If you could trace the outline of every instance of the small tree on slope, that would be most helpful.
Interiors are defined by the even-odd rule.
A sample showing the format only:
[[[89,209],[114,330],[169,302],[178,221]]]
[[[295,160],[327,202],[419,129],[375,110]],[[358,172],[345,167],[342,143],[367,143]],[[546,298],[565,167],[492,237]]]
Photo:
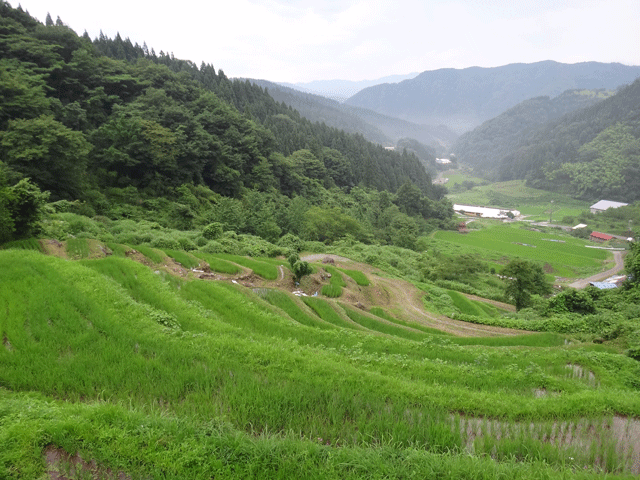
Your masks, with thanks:
[[[506,277],[506,283],[505,294],[509,299],[513,300],[517,310],[527,307],[531,304],[531,295],[535,294],[544,295],[551,293],[552,289],[552,285],[546,280],[544,271],[540,265],[524,260],[514,259],[502,270],[501,274]]]

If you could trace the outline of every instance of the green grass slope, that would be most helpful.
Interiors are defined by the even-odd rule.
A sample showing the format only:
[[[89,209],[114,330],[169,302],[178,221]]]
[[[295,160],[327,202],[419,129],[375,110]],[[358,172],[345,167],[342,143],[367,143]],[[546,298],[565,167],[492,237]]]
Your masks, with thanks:
[[[601,441],[584,447],[549,448],[543,438],[558,418],[570,425],[585,421],[598,425],[614,414],[640,417],[639,363],[627,357],[580,345],[532,346],[461,345],[444,336],[415,331],[415,339],[400,338],[396,329],[411,330],[385,321],[386,335],[348,323],[326,299],[304,299],[329,323],[329,308],[336,316],[331,329],[302,324],[299,313],[282,314],[284,301],[272,305],[251,290],[226,283],[174,278],[118,256],[72,262],[30,251],[8,250],[0,252],[0,478],[41,478],[45,476],[44,449],[58,448],[135,478],[289,478],[304,473],[315,478],[423,478],[442,473],[441,478],[493,478],[496,474],[512,478],[593,478],[593,465],[613,473],[629,471],[629,463],[603,427]],[[500,419],[505,429],[501,441],[475,442],[476,457],[466,453],[470,440],[465,423],[474,419],[486,426],[487,419]],[[572,364],[592,373],[595,381],[573,375]],[[537,426],[527,433],[518,426],[532,423]]]

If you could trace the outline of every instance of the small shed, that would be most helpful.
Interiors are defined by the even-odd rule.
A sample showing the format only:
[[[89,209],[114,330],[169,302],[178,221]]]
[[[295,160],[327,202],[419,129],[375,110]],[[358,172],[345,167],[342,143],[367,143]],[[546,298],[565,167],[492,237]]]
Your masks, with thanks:
[[[593,241],[602,242],[610,240],[614,238],[613,236],[598,232],[595,231],[591,233],[590,238]]]
[[[590,213],[599,213],[604,211],[610,208],[617,208],[629,205],[626,203],[617,202],[606,200],[601,200],[590,207]]]
[[[618,285],[614,283],[604,282],[590,282],[589,284],[601,290],[612,289],[618,288]]]

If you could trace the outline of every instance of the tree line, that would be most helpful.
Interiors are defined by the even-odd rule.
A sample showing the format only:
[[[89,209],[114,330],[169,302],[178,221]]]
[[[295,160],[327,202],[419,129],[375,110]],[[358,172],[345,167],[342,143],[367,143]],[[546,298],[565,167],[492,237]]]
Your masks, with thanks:
[[[297,111],[272,99],[266,90],[245,81],[231,80],[208,64],[197,65],[120,38],[79,36],[60,20],[41,23],[22,10],[0,1],[0,157],[4,206],[12,196],[9,191],[22,179],[50,195],[49,200],[82,213],[117,218],[140,218],[149,214],[181,229],[222,216],[226,205],[244,205],[244,221],[233,227],[267,235],[304,232],[291,219],[272,213],[255,226],[245,220],[252,216],[245,199],[252,198],[251,208],[275,205],[296,219],[295,208],[320,219],[328,211],[332,219],[350,220],[356,227],[336,230],[323,240],[330,241],[336,232],[374,239],[376,228],[390,221],[368,216],[382,194],[388,201],[378,215],[391,208],[385,215],[404,219],[416,235],[451,222],[453,211],[414,154],[391,152],[362,138],[302,118]],[[321,239],[327,235],[312,234],[307,220],[304,233]],[[354,208],[354,196],[360,195],[361,209]],[[391,233],[379,237],[393,242]]]

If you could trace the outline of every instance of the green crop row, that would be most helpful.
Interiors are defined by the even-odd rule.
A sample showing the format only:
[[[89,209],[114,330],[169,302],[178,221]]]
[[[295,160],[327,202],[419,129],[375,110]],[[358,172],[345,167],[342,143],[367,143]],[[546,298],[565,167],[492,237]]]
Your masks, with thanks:
[[[258,259],[238,255],[226,254],[219,253],[221,254],[212,254],[213,257],[232,262],[250,269],[256,274],[268,280],[274,280],[278,278],[279,274],[278,267],[272,263],[265,262]]]
[[[239,266],[227,261],[220,258],[212,254],[202,253],[204,252],[194,252],[195,256],[207,262],[209,266],[212,271],[231,275],[236,274],[242,272],[242,270]]]
[[[358,285],[363,286],[369,286],[370,282],[366,275],[362,271],[357,270],[338,269],[347,275],[355,281]]]
[[[550,467],[568,474],[594,465],[593,459],[599,454],[609,472],[625,461],[604,442],[601,450],[549,450],[543,439],[547,423],[562,419],[569,423],[614,414],[640,417],[640,398],[632,380],[640,375],[638,362],[598,346],[557,345],[556,339],[539,337],[528,345],[525,339],[477,339],[477,345],[456,344],[453,337],[417,332],[413,342],[393,334],[412,330],[374,319],[348,307],[356,321],[347,317],[344,310],[325,299],[306,297],[302,300],[332,328],[303,324],[298,299],[266,301],[251,290],[228,283],[178,279],[118,256],[72,262],[25,251],[0,251],[0,340],[0,422],[0,476],[22,478],[43,476],[42,448],[51,444],[96,460],[111,469],[145,477],[197,478],[206,466],[207,475],[231,476],[242,445],[288,445],[293,453],[322,444],[323,454],[306,453],[323,469],[332,457],[350,454],[339,463],[350,476],[370,471],[343,465],[389,451],[390,459],[411,452],[454,459],[449,467],[466,461],[467,431],[453,412],[461,412],[468,421],[481,417],[500,419],[506,430],[501,442],[477,444],[477,452],[503,459],[528,453],[518,468]],[[259,461],[252,476],[271,472],[267,459],[275,451],[267,449],[265,456],[241,455],[248,462]],[[533,423],[541,427],[528,436],[516,427]],[[588,375],[574,376],[573,364],[593,374],[597,388]],[[199,450],[224,437],[207,456]],[[17,392],[39,392],[35,399]],[[146,455],[158,455],[158,462],[150,462]],[[468,457],[479,463],[483,457]]]

